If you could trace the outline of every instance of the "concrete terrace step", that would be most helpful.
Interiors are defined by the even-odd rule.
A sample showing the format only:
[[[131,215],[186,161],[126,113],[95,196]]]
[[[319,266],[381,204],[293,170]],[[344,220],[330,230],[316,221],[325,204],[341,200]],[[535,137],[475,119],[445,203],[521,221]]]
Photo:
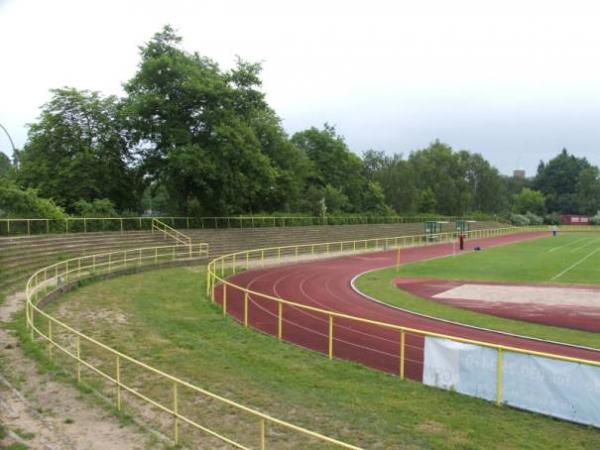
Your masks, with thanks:
[[[175,241],[159,233],[153,233],[146,231],[130,231],[122,232],[111,232],[75,233],[59,235],[36,235],[0,238],[0,289],[25,281],[29,275],[39,268],[66,258],[129,248],[135,248],[165,245],[172,245]],[[208,242],[211,257],[249,249],[300,244],[321,243],[348,240],[355,240],[423,234],[423,223],[400,224],[339,225],[262,228],[203,229],[179,230],[192,238],[193,243]],[[493,222],[477,222],[471,229],[494,228],[504,225]],[[443,227],[443,231],[454,231],[454,224],[448,224]]]

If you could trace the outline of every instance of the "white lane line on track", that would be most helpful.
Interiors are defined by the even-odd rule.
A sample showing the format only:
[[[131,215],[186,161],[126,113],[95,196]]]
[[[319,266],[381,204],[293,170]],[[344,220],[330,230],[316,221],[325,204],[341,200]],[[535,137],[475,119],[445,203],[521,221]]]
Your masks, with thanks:
[[[338,338],[334,337],[334,341],[346,344],[360,349],[367,350],[382,354],[388,356],[399,358],[399,355],[389,353],[376,348],[366,346]],[[283,318],[283,322],[297,327],[308,332],[324,338],[328,338],[328,334],[323,333],[294,321]],[[295,310],[306,316],[324,324],[328,324],[328,321],[319,316],[300,308],[292,307]],[[277,315],[272,312],[250,297],[250,302],[269,316],[277,320]],[[345,326],[336,325],[337,327],[363,335],[380,339],[386,341],[385,338],[356,330]],[[277,284],[292,274],[284,274],[275,281],[273,287],[275,296],[279,296],[276,288]],[[248,290],[254,282],[267,273],[264,273],[253,279],[247,285]],[[322,304],[309,295],[305,294],[318,305],[326,309],[325,305]],[[301,287],[305,280],[300,283]],[[410,361],[412,362],[419,363],[418,361]]]
[[[456,324],[463,327],[489,331],[494,333],[510,335],[509,333],[505,333],[494,330],[489,330],[476,327],[420,314],[405,310],[406,312],[429,318],[437,321]],[[334,337],[334,340],[345,343],[355,347],[367,349],[379,353],[398,358],[398,355],[388,353],[384,351],[339,339]],[[309,332],[321,336],[326,337],[327,335],[316,330],[302,325],[284,318],[283,322],[296,326]],[[250,301],[259,309],[263,311],[268,315],[274,318],[278,316],[253,299],[251,294],[250,296]],[[338,326],[344,329],[376,338],[385,341],[389,341],[384,337],[375,335],[343,326]],[[299,308],[293,308],[306,316],[307,316],[322,322],[327,322],[320,317],[314,315],[310,312]],[[250,289],[253,284],[259,281],[259,279],[270,274],[266,272],[264,272],[256,277],[248,281],[246,288]],[[360,274],[353,278],[350,284],[352,289],[361,296],[367,298],[367,296],[356,289],[353,285],[354,281]],[[517,243],[520,241],[512,239],[506,242],[492,246],[497,247]],[[511,336],[527,339],[540,340],[535,338],[530,338],[526,336],[512,335]],[[428,259],[435,259],[450,256],[452,255],[440,255]],[[361,257],[357,255],[350,255],[346,256],[342,256],[339,258],[352,257]],[[287,278],[290,274],[284,274],[280,278]],[[310,296],[307,296],[317,303],[320,304],[317,300]],[[422,364],[422,361],[410,361],[412,362]],[[316,270],[321,271],[322,269],[317,266]],[[532,239],[540,238],[544,236],[539,236]],[[304,262],[299,264],[304,264],[308,262]],[[414,347],[420,349],[422,347]],[[301,284],[304,284],[305,279]],[[413,247],[417,249],[420,247]],[[335,296],[339,299],[341,297]],[[397,309],[402,310],[402,308],[398,308]],[[391,305],[385,305],[389,307]],[[552,343],[554,342],[548,341],[546,341]],[[573,345],[565,344],[569,346]],[[371,269],[375,270],[379,269]]]
[[[570,245],[574,245],[582,241],[587,239],[589,237],[584,237],[572,242],[568,242],[565,244],[549,249],[548,252],[553,252]]]
[[[398,355],[389,353],[375,348],[365,346],[334,337],[334,341],[342,342],[358,348],[369,350],[389,356],[398,358]],[[394,342],[384,337],[361,331],[342,325],[336,325],[340,328],[385,342]],[[291,320],[283,318],[283,322],[297,327],[322,337],[327,337],[327,335],[316,330],[305,326]],[[305,291],[304,285],[307,280],[306,275],[299,285],[301,293],[316,304],[324,309],[330,309]],[[327,321],[315,313],[298,308],[293,308],[303,315],[314,319],[318,322],[327,323]],[[276,319],[277,315],[266,308],[254,300],[250,296],[250,301],[259,309],[263,311],[268,315]],[[273,293],[278,297],[277,285],[284,279],[290,276],[290,274],[285,274],[275,280]],[[263,273],[248,282],[246,286],[249,290],[253,283],[264,276],[269,275],[268,273]],[[329,294],[338,300],[344,299],[332,293],[326,281],[326,288]],[[493,246],[501,246],[517,242],[511,240],[509,242]],[[442,255],[427,259],[436,259],[450,255]],[[321,274],[321,268],[316,266],[315,271]],[[407,347],[412,347],[421,349],[421,347],[407,345]],[[352,255],[347,256],[352,258]],[[361,295],[363,293],[357,292]]]
[[[570,266],[565,269],[551,278],[551,280],[555,280],[563,275],[576,267],[592,256],[599,251],[600,251],[600,247],[599,247],[594,250],[574,263]]]

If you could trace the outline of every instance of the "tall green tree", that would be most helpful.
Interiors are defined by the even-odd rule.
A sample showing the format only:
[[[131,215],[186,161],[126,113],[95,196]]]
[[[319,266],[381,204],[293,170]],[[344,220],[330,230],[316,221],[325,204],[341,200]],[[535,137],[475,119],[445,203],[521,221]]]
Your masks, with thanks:
[[[448,215],[463,215],[468,211],[471,200],[471,194],[466,176],[466,170],[463,162],[457,153],[453,152],[452,147],[435,140],[428,148],[410,153],[409,162],[415,175],[417,189],[422,192],[428,189],[432,192],[437,213]],[[424,210],[421,205],[418,210]],[[428,199],[428,208],[431,203]]]
[[[370,181],[367,176],[367,170],[360,157],[354,153],[350,151],[342,136],[337,133],[334,127],[325,124],[323,129],[311,128],[294,134],[291,139],[292,143],[303,151],[313,164],[314,168],[314,175],[309,178],[308,182],[324,190],[328,185],[330,193],[332,187],[348,198],[348,202],[335,202],[339,210],[345,212],[370,212],[383,213],[388,211],[383,192],[377,181]],[[330,205],[326,206],[331,210]]]
[[[233,70],[224,71],[213,61],[196,53],[188,53],[179,47],[181,39],[171,27],[167,26],[141,48],[141,61],[137,73],[125,86],[131,135],[137,142],[144,169],[152,181],[166,186],[173,209],[185,214],[231,214],[291,208],[299,201],[303,189],[302,178],[307,161],[297,149],[289,143],[274,112],[269,107],[261,90],[260,65],[238,59]]]
[[[543,215],[545,211],[545,202],[543,194],[541,192],[527,188],[523,188],[521,192],[513,196],[513,212],[519,214],[533,213],[539,216]]]
[[[114,97],[102,97],[99,93],[68,88],[52,90],[52,99],[43,106],[39,120],[30,126],[27,143],[17,156],[19,165],[18,180],[23,186],[35,188],[41,196],[54,199],[56,203],[70,211],[74,210],[75,202],[81,199],[91,201],[101,198],[108,198],[120,209],[132,209],[136,207],[139,182],[123,129],[118,100]]]
[[[363,154],[363,161],[365,165],[369,179],[378,183],[381,187],[384,194],[385,202],[399,214],[412,214],[416,213],[419,207],[420,196],[416,186],[416,182],[415,175],[408,161],[404,160],[401,154],[387,155],[381,151],[369,150]],[[432,207],[429,204],[427,208]]]
[[[577,189],[579,176],[582,171],[591,167],[586,158],[578,158],[574,155],[568,153],[567,149],[563,149],[557,156],[546,163],[542,161],[538,166],[537,173],[534,180],[534,188],[542,192],[545,198],[546,206],[549,212],[577,213],[581,212],[577,194]]]
[[[498,213],[506,210],[509,204],[502,179],[497,169],[491,166],[492,165],[479,154],[466,151],[459,151],[458,157],[464,170],[464,176],[468,185],[469,195],[469,201],[468,212],[474,211],[488,213]]]

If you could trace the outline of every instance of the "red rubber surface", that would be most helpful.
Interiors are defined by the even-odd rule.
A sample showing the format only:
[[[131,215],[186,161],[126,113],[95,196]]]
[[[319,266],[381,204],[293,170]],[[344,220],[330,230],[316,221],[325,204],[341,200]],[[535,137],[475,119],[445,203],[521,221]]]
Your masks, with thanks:
[[[600,361],[600,351],[586,349],[510,336],[424,317],[369,300],[351,289],[351,278],[366,271],[395,265],[396,251],[387,251],[293,264],[243,272],[229,278],[235,284],[256,291],[299,303],[370,319],[465,338],[569,356]],[[358,362],[373,368],[392,373],[398,373],[400,332],[342,319],[334,319],[334,356]],[[295,307],[283,305],[283,339],[290,342],[324,353],[328,352],[328,320],[326,315],[302,310]],[[277,303],[253,296],[249,300],[248,317],[250,326],[272,335],[277,335]],[[424,337],[408,333],[406,337],[405,375],[412,379],[422,381]],[[438,244],[402,250],[402,261],[406,263],[451,254],[452,246],[448,244]],[[465,244],[468,251],[478,244],[484,248],[544,236],[544,233],[529,233],[473,240]],[[227,311],[237,319],[243,321],[243,293],[228,286],[227,293]],[[222,286],[216,286],[215,295],[218,302],[222,302]]]
[[[593,291],[600,292],[600,287],[586,285],[536,284],[464,281],[398,277],[393,282],[401,289],[419,297],[461,308],[501,317],[530,322],[594,332],[600,332],[600,306],[592,307],[573,304],[568,304],[568,298],[562,298],[564,305],[531,302],[524,298],[521,303],[497,301],[477,300],[447,297],[441,298],[434,296],[465,284],[474,285],[494,285],[538,287],[542,289],[552,287],[569,288],[575,297],[578,290]],[[519,299],[518,293],[514,296]]]

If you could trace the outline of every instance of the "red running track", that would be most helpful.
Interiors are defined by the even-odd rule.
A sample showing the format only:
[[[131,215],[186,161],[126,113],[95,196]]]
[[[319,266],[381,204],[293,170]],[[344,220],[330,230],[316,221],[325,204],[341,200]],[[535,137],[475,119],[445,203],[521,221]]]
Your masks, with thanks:
[[[351,279],[366,271],[395,265],[396,251],[386,251],[352,256],[347,256],[247,271],[230,277],[229,281],[241,287],[298,303],[336,312],[447,335],[562,355],[600,361],[600,351],[547,342],[478,329],[406,312],[368,299],[351,289]],[[387,329],[346,319],[334,318],[334,357],[355,361],[376,369],[392,373],[399,373],[400,332],[396,330]],[[283,340],[324,353],[328,353],[328,318],[326,314],[317,313],[283,304]],[[248,319],[250,327],[274,335],[278,335],[277,303],[257,296],[251,296],[248,303]],[[407,334],[405,342],[405,376],[415,380],[422,381],[424,340],[422,335]],[[406,263],[452,254],[452,246],[447,244],[402,249],[402,261]],[[484,248],[530,239],[544,237],[546,233],[528,233],[484,239],[476,239],[466,243],[466,250],[471,250],[476,244]],[[243,292],[228,286],[227,293],[227,312],[238,320],[243,320]],[[222,304],[222,286],[216,286],[215,293],[217,302]]]

